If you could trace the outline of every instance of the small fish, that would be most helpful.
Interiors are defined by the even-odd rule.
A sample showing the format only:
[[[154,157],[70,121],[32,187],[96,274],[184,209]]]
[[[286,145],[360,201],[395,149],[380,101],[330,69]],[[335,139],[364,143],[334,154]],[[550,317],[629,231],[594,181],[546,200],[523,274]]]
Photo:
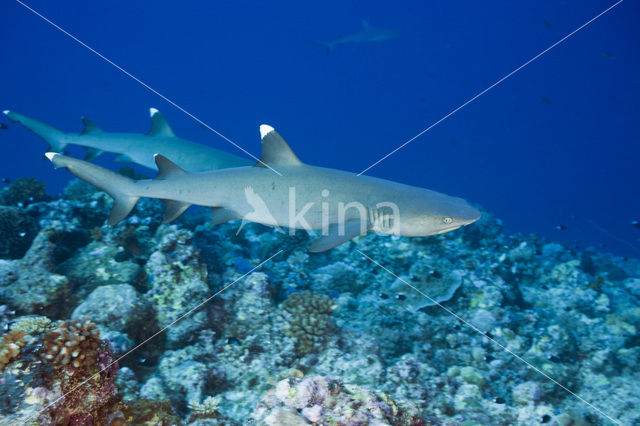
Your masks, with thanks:
[[[2,178],[2,183],[6,184],[10,184],[11,182],[11,180],[7,178]]]
[[[638,229],[640,229],[640,221],[636,220],[632,220],[631,223],[631,225]]]
[[[562,231],[564,231],[568,228],[564,225],[558,225],[554,228],[557,230]]]
[[[552,28],[552,24],[547,20],[546,19],[542,19],[542,22],[545,26],[546,27],[550,29]]]
[[[546,97],[542,96],[541,99],[542,102],[548,105],[552,104],[551,103],[550,99]]]
[[[605,51],[601,51],[601,54],[604,56],[608,58],[612,58],[614,56],[611,52]]]
[[[9,128],[9,126],[8,126],[4,123],[0,123],[0,128],[1,130],[5,130]]]

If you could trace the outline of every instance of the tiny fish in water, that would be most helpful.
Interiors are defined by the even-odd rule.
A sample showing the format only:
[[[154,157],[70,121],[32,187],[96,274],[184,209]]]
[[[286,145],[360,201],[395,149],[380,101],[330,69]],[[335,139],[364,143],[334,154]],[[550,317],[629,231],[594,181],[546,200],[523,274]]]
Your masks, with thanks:
[[[632,220],[631,223],[631,225],[638,229],[640,229],[640,221],[636,220]]]
[[[5,123],[0,123],[0,129],[5,130],[9,128]]]
[[[564,225],[557,225],[555,228],[556,230],[563,231],[567,229],[568,228]]]
[[[552,24],[547,20],[546,19],[542,19],[542,22],[545,26],[546,27],[550,29],[551,27],[552,29]]]
[[[549,98],[542,96],[541,99],[542,102],[548,105],[551,104],[551,100],[550,102]]]

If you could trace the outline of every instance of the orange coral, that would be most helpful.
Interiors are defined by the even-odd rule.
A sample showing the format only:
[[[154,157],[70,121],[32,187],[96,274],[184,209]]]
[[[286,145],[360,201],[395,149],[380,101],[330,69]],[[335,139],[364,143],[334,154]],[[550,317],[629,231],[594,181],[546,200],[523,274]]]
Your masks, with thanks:
[[[83,367],[88,368],[96,364],[101,348],[101,341],[99,335],[99,331],[94,323],[87,318],[61,322],[58,327],[44,336],[44,358],[48,361],[56,365],[77,368]]]
[[[0,372],[8,364],[18,356],[20,352],[20,348],[26,343],[24,337],[26,333],[21,331],[12,330],[2,336],[0,343]]]

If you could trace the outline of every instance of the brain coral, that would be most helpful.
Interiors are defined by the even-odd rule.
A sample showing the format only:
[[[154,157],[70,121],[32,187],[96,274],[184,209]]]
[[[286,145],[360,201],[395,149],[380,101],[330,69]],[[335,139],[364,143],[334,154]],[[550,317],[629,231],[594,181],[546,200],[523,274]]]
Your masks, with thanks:
[[[282,324],[284,334],[296,340],[296,351],[301,355],[319,351],[325,343],[328,335],[335,327],[331,313],[336,308],[328,296],[310,291],[292,293],[281,305],[278,317]]]

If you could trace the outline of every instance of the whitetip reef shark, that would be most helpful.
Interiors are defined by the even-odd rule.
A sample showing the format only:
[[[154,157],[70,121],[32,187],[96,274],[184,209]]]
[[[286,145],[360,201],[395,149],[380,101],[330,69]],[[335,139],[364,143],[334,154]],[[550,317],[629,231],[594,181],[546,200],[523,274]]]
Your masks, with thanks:
[[[378,42],[392,39],[397,37],[401,34],[399,31],[371,26],[366,20],[362,20],[362,29],[358,32],[340,37],[334,40],[325,42],[321,41],[313,42],[324,47],[328,56],[336,45],[354,43],[365,43]]]
[[[79,133],[66,133],[42,122],[19,113],[7,110],[2,112],[13,122],[17,122],[46,141],[49,145],[49,151],[62,152],[67,145],[76,145],[84,147],[87,152],[85,161],[91,161],[104,152],[116,153],[116,162],[133,162],[151,169],[156,169],[156,165],[153,159],[153,154],[160,153],[180,163],[186,170],[196,172],[231,167],[246,166],[252,164],[250,160],[180,138],[176,136],[162,114],[156,108],[150,108],[151,127],[148,133],[144,134],[105,132],[88,119],[83,117],[84,129]]]
[[[213,207],[213,225],[237,219],[242,219],[276,227],[288,227],[291,233],[298,229],[321,230],[321,236],[310,243],[309,252],[325,251],[370,231],[405,236],[424,236],[445,233],[477,221],[480,217],[480,212],[463,200],[433,191],[381,179],[328,168],[315,167],[302,163],[281,136],[271,126],[261,125],[260,129],[262,144],[262,157],[255,166],[230,168],[194,173],[188,173],[162,155],[154,155],[159,173],[153,180],[134,180],[88,162],[52,152],[45,154],[56,168],[66,168],[77,177],[103,190],[115,199],[108,223],[112,225],[118,223],[128,215],[140,197],[160,198],[167,204],[163,221],[169,222],[180,216],[191,204]]]

